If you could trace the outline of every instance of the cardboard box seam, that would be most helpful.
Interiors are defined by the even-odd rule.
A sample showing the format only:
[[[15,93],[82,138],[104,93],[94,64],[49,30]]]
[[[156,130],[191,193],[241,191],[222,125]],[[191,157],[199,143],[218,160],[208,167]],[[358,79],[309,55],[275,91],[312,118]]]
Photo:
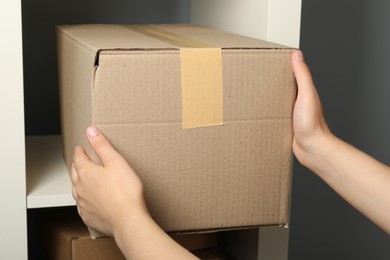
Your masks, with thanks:
[[[171,48],[140,48],[101,48],[95,49],[91,47],[89,49],[87,45],[81,45],[90,50],[96,53],[97,56],[104,55],[123,55],[122,52],[126,52],[126,55],[138,55],[138,53],[131,53],[135,51],[138,52],[151,52],[151,53],[155,52],[160,55],[162,51],[163,52],[167,52],[166,54],[168,55],[172,54],[167,51],[179,51],[183,47]],[[289,55],[296,49],[285,47],[287,48],[282,48],[260,47],[224,47],[219,49],[223,50],[243,52],[243,51],[247,54],[270,54],[268,55],[279,54],[277,55],[284,54]],[[224,53],[223,51],[223,55],[227,55],[230,53]],[[77,43],[82,44],[76,41],[74,41]],[[253,53],[249,51],[254,51]]]
[[[168,55],[172,54],[166,51],[180,51],[181,47],[173,48],[107,48],[97,49],[89,48],[86,44],[85,46],[80,43],[80,44],[89,50],[96,53],[93,65],[95,67],[99,67],[100,63],[100,56],[105,55],[124,55],[120,52],[126,52],[126,55],[137,55],[137,53],[132,53],[132,51],[147,52],[151,54],[155,52],[160,55],[165,53]],[[256,51],[262,50],[267,51],[273,50],[276,52],[265,52],[260,54],[283,54],[278,51],[286,50],[286,54],[291,55],[293,49],[288,47],[284,48],[278,48],[256,47],[247,47],[243,48],[233,47],[227,47],[225,48],[221,48],[222,52],[222,57],[225,55],[229,55],[229,53],[225,53],[224,54],[224,50],[233,51],[245,51],[245,54],[252,54],[249,50]],[[253,54],[259,54],[259,52],[253,52]]]
[[[112,125],[159,125],[176,124],[181,126],[182,122],[180,121],[173,121],[147,122],[148,123],[142,122],[119,122],[111,123],[95,121],[93,119],[93,123],[97,125],[103,126]],[[291,118],[277,118],[273,119],[269,118],[261,118],[257,119],[243,119],[245,120],[237,119],[227,119],[229,120],[224,119],[224,125],[218,126],[210,126],[213,127],[222,127],[227,123],[238,123],[259,122],[277,122],[290,121],[293,119]]]
[[[199,234],[212,233],[228,231],[237,230],[243,230],[256,228],[267,227],[284,227],[289,223],[285,223],[281,221],[280,222],[280,223],[267,224],[257,225],[239,226],[235,226],[223,228],[224,227],[218,228],[203,229],[191,230],[185,230],[168,232],[166,233],[175,235],[175,234],[179,235],[194,234]]]
[[[124,52],[126,52],[126,55],[140,55],[136,53],[131,53],[135,51],[138,52],[143,52],[153,54],[159,54],[159,55],[163,54],[170,55],[175,51],[179,51],[181,49],[179,48],[102,48],[92,51],[96,53],[95,56],[94,64],[92,64],[96,67],[99,67],[100,63],[100,56],[105,55],[109,56],[110,55],[114,56],[115,55],[123,55]],[[171,52],[166,52],[168,51],[173,51]]]

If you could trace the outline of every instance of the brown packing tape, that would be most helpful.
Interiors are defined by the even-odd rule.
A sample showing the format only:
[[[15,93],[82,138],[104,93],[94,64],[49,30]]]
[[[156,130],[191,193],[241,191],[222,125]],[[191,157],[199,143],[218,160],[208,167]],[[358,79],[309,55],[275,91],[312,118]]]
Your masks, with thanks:
[[[222,51],[218,48],[181,48],[180,52],[181,58],[181,74],[182,96],[182,126],[184,129],[189,128],[223,125],[223,102],[222,79]]]
[[[180,48],[181,74],[182,102],[182,125],[183,129],[200,127],[223,125],[223,94],[222,71],[222,50],[201,41],[155,27],[148,25],[139,26],[136,25],[132,26],[126,26],[126,28],[173,45]]]
[[[153,38],[181,48],[209,48],[213,46],[207,43],[189,37],[158,28],[156,26],[148,25],[130,25],[125,27],[137,32]]]

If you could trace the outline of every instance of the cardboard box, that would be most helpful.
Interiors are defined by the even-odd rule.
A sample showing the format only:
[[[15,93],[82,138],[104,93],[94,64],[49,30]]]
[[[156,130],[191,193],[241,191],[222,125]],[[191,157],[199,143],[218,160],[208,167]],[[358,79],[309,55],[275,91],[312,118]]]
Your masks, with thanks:
[[[62,134],[66,164],[70,167],[75,145],[83,145],[94,161],[100,161],[88,145],[85,136],[85,129],[91,124],[100,129],[137,172],[144,183],[146,200],[151,213],[158,224],[166,231],[205,231],[271,225],[284,225],[288,223],[291,174],[292,110],[296,95],[296,85],[291,66],[292,48],[194,25],[80,25],[76,26],[59,26],[58,31],[58,53],[62,119]]]
[[[92,239],[86,226],[85,226],[75,210],[63,208],[62,209],[44,213],[40,216],[39,223],[40,237],[44,250],[47,252],[49,259],[64,260],[124,260],[125,258],[116,244],[114,239],[108,237]],[[189,251],[193,251],[200,259],[223,259],[222,254],[217,251],[217,233],[205,233],[203,234],[172,235],[173,239]]]
[[[47,212],[46,214],[42,214],[39,219],[39,229],[40,239],[49,259],[64,260],[104,260],[108,259],[117,260],[125,260],[125,258],[117,246],[114,239],[106,237],[97,239],[92,239],[87,228],[77,214],[77,212],[66,209],[62,209],[52,212]]]

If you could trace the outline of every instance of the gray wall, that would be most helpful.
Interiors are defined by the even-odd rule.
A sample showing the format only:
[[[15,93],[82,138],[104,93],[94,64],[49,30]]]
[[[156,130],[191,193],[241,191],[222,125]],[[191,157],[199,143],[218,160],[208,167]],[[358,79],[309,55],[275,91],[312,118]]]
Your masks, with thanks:
[[[310,66],[320,95],[322,99],[327,121],[335,134],[385,163],[390,164],[390,85],[390,2],[377,0],[366,1],[362,0],[325,1],[321,0],[303,0],[302,11],[301,47]],[[390,259],[390,237],[345,202],[321,180],[295,162],[294,168],[289,259],[294,260],[317,259],[354,259]]]
[[[60,134],[60,127],[57,76],[56,43],[55,26],[63,24],[104,23],[189,23],[190,15],[190,0],[116,0],[104,1],[82,0],[42,0],[36,1],[22,0],[23,49],[24,61],[24,73],[25,115],[26,135]]]

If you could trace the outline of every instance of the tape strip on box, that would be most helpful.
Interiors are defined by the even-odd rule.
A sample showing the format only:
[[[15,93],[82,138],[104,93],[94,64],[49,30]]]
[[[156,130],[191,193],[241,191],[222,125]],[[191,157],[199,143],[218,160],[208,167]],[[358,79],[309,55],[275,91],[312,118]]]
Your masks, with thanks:
[[[222,52],[221,48],[214,47],[209,44],[181,35],[155,27],[148,25],[135,26],[125,26],[134,31],[165,42],[171,44],[180,48],[181,74],[182,102],[182,125],[183,129],[192,128],[223,125],[223,93],[222,70]]]

